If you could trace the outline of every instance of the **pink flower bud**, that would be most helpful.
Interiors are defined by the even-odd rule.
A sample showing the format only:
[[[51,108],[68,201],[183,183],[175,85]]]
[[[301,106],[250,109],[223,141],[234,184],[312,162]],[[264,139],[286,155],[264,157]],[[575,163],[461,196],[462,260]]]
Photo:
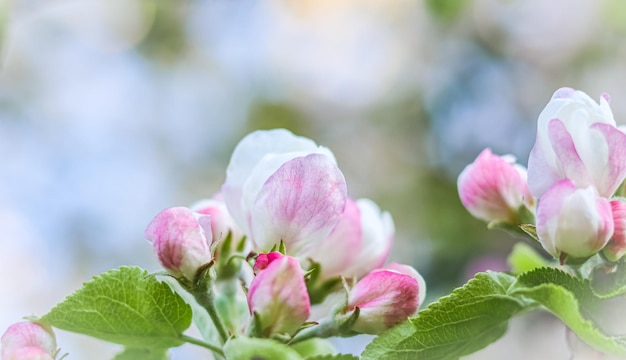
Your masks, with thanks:
[[[382,212],[375,203],[368,199],[360,199],[356,201],[348,199],[342,218],[328,238],[317,244],[308,256],[321,265],[321,278],[325,279],[340,275],[351,278],[359,278],[371,271],[382,266],[387,260],[393,240],[395,229],[392,217],[388,212]]]
[[[266,131],[256,131],[245,137],[236,147],[227,170],[227,177],[222,189],[227,206],[236,221],[252,241],[256,251],[267,251],[282,240],[289,254],[296,255],[304,254],[317,242],[326,238],[340,220],[346,203],[347,191],[344,177],[338,168],[334,157],[328,149],[318,146],[312,141],[302,137],[298,137],[283,129]]]
[[[623,150],[626,146],[626,135],[617,128],[608,100],[608,95],[601,96],[598,104],[583,92],[568,88],[563,88],[556,91],[552,98],[538,118],[536,141],[530,155],[528,165],[528,182],[533,195],[540,197],[555,183],[563,179],[570,179],[578,188],[594,185],[601,196],[610,198],[626,176],[626,154]]]
[[[259,272],[251,282],[248,293],[248,302],[251,314],[256,314],[261,328],[261,334],[268,337],[277,334],[292,334],[300,328],[310,315],[310,300],[304,280],[304,274],[297,259],[289,256],[282,256],[269,263],[266,268]]]
[[[535,200],[530,193],[526,180],[526,172],[524,168],[515,164],[513,157],[502,157],[492,154],[491,150],[487,148],[481,152],[474,162],[466,167],[458,177],[458,190],[462,203],[473,216],[486,222],[499,221],[514,223],[518,222],[517,216],[518,210],[522,205],[527,205],[531,210]]]
[[[230,232],[232,235],[233,245],[236,245],[244,235],[243,231],[238,227],[229,212],[223,199],[222,195],[219,193],[214,195],[211,199],[207,199],[199,201],[191,206],[191,210],[200,214],[209,215],[212,233],[212,238],[213,242],[223,240]]]
[[[151,242],[162,266],[174,276],[179,277],[183,276],[192,282],[200,267],[212,261],[210,246],[212,240],[211,223],[209,216],[195,213],[184,207],[173,207],[165,210],[158,214],[150,223],[145,232],[145,237]]]
[[[405,320],[416,313],[425,295],[425,288],[424,281],[414,269],[410,271],[404,266],[393,264],[391,269],[374,270],[360,280],[350,292],[347,306],[345,311],[349,312],[359,308],[360,314],[353,326],[353,330],[361,333],[378,334],[400,322]],[[409,272],[408,274],[397,270]]]
[[[622,258],[626,253],[626,202],[619,200],[614,200],[610,202],[614,224],[614,232],[611,239],[603,250],[604,255],[611,261],[615,262]]]
[[[260,254],[258,255],[254,265],[253,270],[255,275],[269,266],[269,264],[276,260],[281,259],[286,256],[279,252],[269,252],[271,253],[264,254]]]
[[[52,331],[36,323],[30,322],[20,322],[12,325],[8,328],[0,340],[2,346],[1,357],[3,360],[12,359],[18,359],[22,360],[29,359],[51,359],[56,352],[57,348],[55,337]]]
[[[540,241],[545,250],[556,258],[560,258],[563,253],[574,258],[582,258],[590,256],[601,250],[612,236],[614,227],[609,200],[598,196],[597,190],[592,186],[584,188],[577,188],[571,180],[566,179],[558,182],[548,189],[540,199],[537,211],[537,233]]]

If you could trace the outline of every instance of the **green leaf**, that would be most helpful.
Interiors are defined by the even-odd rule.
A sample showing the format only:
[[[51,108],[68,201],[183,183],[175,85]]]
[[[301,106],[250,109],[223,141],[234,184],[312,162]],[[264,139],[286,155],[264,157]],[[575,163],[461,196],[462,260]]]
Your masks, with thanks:
[[[591,282],[593,290],[599,297],[605,298],[614,297],[626,293],[626,262],[621,261],[613,266],[606,265],[596,267],[592,272],[592,282]]]
[[[531,246],[523,242],[519,242],[514,246],[512,251],[507,260],[513,274],[518,274],[541,267],[545,267],[549,265],[549,261],[543,257]]]
[[[227,360],[301,360],[303,359],[297,352],[286,345],[274,340],[257,338],[237,337],[239,338],[232,338],[225,344],[224,351]]]
[[[520,224],[519,227],[522,231],[533,239],[537,241],[539,241],[539,239],[536,230],[536,226],[532,224]]]
[[[526,297],[535,300],[563,321],[579,338],[592,347],[603,352],[609,353],[622,356],[626,355],[626,338],[622,337],[613,337],[602,334],[594,325],[591,321],[587,320],[582,316],[578,301],[574,293],[561,286],[551,283],[545,283],[530,288],[522,289],[517,289],[515,293]]]
[[[589,311],[597,305],[598,299],[593,292],[589,281],[587,280],[576,278],[557,268],[551,267],[544,267],[535,269],[519,275],[517,284],[514,287],[533,288],[545,284],[552,284],[560,286],[573,293],[580,303]],[[514,288],[512,291],[517,292]]]
[[[533,304],[524,299],[509,296],[508,291],[515,281],[515,277],[502,273],[488,272],[479,274],[462,287],[454,290],[452,294],[439,300],[420,312],[418,316],[385,332],[368,345],[362,355],[363,360],[391,359],[420,360],[427,359],[438,360],[455,359],[483,348],[501,337],[506,331],[509,318]]]
[[[42,317],[40,321],[57,328],[86,335],[132,348],[166,348],[184,344],[179,335],[190,326],[192,315],[191,309],[181,297],[172,291],[167,284],[159,282],[154,276],[149,276],[146,270],[136,267],[122,267],[116,270],[111,270],[96,277],[52,309],[49,313]]]
[[[166,349],[143,349],[127,348],[122,352],[116,355],[113,360],[168,360],[169,356]]]
[[[619,336],[608,336],[600,332],[594,323],[589,320],[594,312],[602,306],[602,302],[592,290],[591,284],[588,280],[576,278],[559,269],[547,267],[549,268],[539,268],[520,275],[518,281],[511,293],[512,295],[521,296],[533,300],[542,305],[565,323],[582,340],[595,349],[605,352],[618,355],[626,355],[626,338]]]

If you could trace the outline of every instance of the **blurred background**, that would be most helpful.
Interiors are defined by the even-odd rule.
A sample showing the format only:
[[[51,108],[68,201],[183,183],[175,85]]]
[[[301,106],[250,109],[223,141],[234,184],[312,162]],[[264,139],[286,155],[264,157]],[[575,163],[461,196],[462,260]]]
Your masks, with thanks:
[[[369,197],[393,215],[397,230],[392,260],[412,264],[426,277],[430,301],[446,294],[482,269],[507,270],[506,257],[516,239],[501,231],[487,232],[484,224],[474,219],[462,208],[456,190],[456,176],[486,146],[499,154],[512,153],[524,165],[534,141],[535,120],[555,90],[563,85],[578,88],[596,98],[608,91],[617,122],[626,117],[626,3],[619,0],[264,0],[0,0],[0,330],[30,314],[42,315],[95,274],[123,265],[140,265],[152,271],[160,269],[142,233],[150,219],[163,208],[189,204],[212,195],[222,183],[230,154],[238,141],[251,130],[284,127],[332,149],[346,178],[352,198]],[[569,359],[563,325],[548,314],[535,313],[514,319],[507,336],[469,359]],[[103,342],[59,331],[59,345],[74,359],[110,359],[120,348]],[[173,360],[209,358],[208,353],[188,345],[172,350]],[[368,338],[336,342],[341,351],[360,353]]]

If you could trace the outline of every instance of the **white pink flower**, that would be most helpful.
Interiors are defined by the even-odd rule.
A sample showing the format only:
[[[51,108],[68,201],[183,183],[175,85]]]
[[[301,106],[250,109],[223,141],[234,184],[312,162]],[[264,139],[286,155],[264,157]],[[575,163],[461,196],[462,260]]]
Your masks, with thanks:
[[[52,359],[57,350],[56,340],[54,335],[51,330],[36,323],[26,321],[13,324],[6,331],[0,340],[1,348],[1,359],[6,360],[45,360]]]
[[[556,258],[560,258],[563,254],[576,258],[582,258],[590,256],[601,250],[609,240],[613,234],[614,227],[610,204],[608,200],[600,196],[592,185],[584,188],[577,188],[573,181],[566,179],[558,182],[549,188],[539,200],[537,212],[537,233],[540,241],[545,250]]]
[[[311,310],[310,301],[304,279],[304,275],[299,262],[296,258],[289,256],[283,256],[279,253],[269,253],[273,256],[264,257],[263,264],[255,267],[257,274],[251,282],[248,292],[248,302],[251,314],[255,316],[261,328],[260,332],[263,336],[270,337],[275,334],[294,334],[308,318]]]
[[[530,193],[526,179],[526,170],[521,166],[514,163],[513,157],[509,156],[503,157],[495,155],[487,148],[481,152],[473,163],[468,165],[459,175],[457,183],[459,195],[462,203],[473,216],[486,222],[501,221],[512,223],[518,223],[518,211],[524,204],[532,211],[534,204],[534,199]]]
[[[561,88],[554,93],[553,97],[541,113],[538,120],[536,141],[530,155],[528,166],[528,181],[531,192],[539,198],[555,183],[563,179],[570,179],[579,189],[591,185],[595,186],[600,196],[611,197],[626,176],[626,135],[617,128],[609,103],[608,95],[603,93],[598,104],[583,92],[568,88]]]
[[[393,219],[388,212],[382,212],[374,202],[368,199],[362,199],[356,200],[348,199],[342,218],[333,231],[327,238],[316,245],[308,255],[312,259],[321,265],[321,278],[325,279],[340,275],[351,278],[359,278],[371,271],[382,266],[387,260],[391,247],[395,230]]]
[[[237,223],[251,239],[257,251],[266,251],[283,241],[289,254],[296,255],[306,253],[311,246],[327,237],[339,221],[344,211],[347,195],[345,179],[336,164],[334,156],[327,148],[319,147],[311,140],[296,136],[284,129],[256,131],[243,138],[234,151],[227,170],[226,180],[222,188],[225,201],[230,212]]]
[[[151,242],[160,262],[164,268],[174,276],[179,277],[184,277],[189,280],[193,281],[199,269],[211,261],[212,257],[210,249],[212,238],[211,220],[209,216],[196,213],[185,207],[173,207],[162,211],[150,222],[145,232],[145,237]]]

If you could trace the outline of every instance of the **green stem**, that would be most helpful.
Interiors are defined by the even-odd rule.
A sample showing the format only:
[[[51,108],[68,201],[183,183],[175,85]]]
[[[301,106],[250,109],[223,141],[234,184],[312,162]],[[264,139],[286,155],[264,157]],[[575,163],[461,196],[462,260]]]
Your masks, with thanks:
[[[293,338],[289,343],[292,345],[315,337],[322,338],[326,338],[339,335],[339,332],[336,324],[332,321],[323,322],[305,329],[296,334]]]
[[[227,342],[228,335],[225,327],[215,305],[213,289],[209,285],[208,289],[202,289],[202,287],[193,291],[192,293],[200,305],[205,308],[212,320],[216,328],[223,343]]]
[[[225,357],[225,356],[221,348],[217,346],[204,341],[199,339],[194,338],[184,334],[181,334],[181,340],[185,341],[185,342],[206,348],[223,357]]]

